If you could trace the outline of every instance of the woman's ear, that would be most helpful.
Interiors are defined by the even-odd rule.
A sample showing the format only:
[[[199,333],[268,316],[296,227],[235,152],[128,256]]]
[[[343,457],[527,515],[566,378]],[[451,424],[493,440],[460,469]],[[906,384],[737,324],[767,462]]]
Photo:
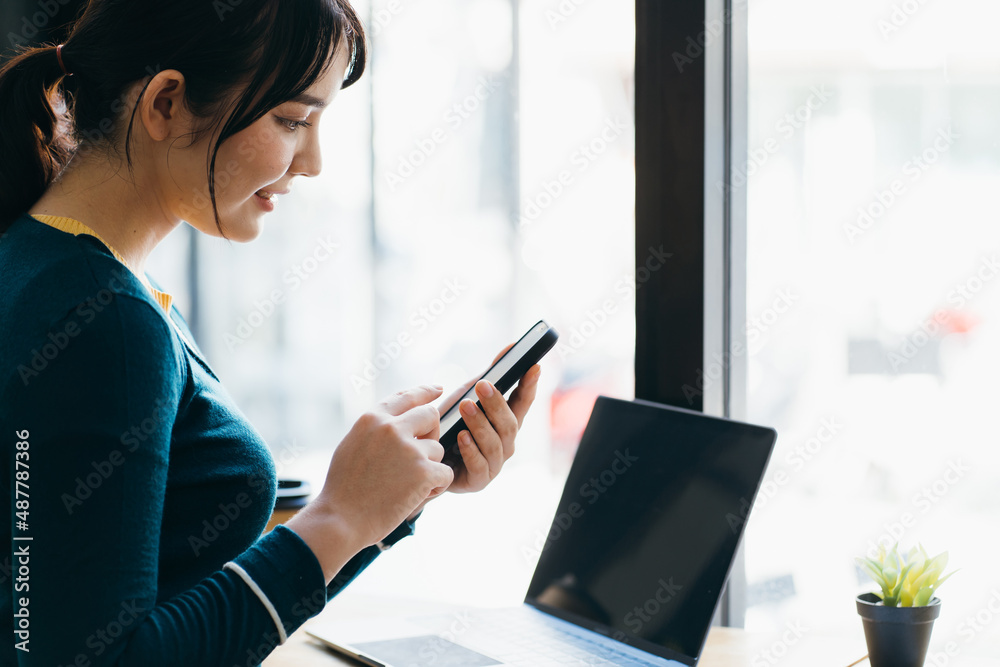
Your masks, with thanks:
[[[161,141],[190,133],[193,129],[192,125],[193,117],[185,102],[185,79],[183,74],[176,70],[162,70],[154,75],[147,85],[138,110],[139,119],[153,141]]]

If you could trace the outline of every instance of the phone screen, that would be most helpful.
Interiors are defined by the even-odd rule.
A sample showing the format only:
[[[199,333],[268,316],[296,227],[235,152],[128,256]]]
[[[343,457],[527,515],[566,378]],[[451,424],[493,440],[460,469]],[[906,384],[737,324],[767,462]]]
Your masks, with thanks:
[[[516,362],[528,352],[542,337],[549,328],[544,322],[540,322],[531,329],[500,359],[481,377],[494,385],[514,366]],[[441,417],[440,433],[445,434],[462,418],[459,409],[460,402],[467,398],[476,401],[475,384]]]

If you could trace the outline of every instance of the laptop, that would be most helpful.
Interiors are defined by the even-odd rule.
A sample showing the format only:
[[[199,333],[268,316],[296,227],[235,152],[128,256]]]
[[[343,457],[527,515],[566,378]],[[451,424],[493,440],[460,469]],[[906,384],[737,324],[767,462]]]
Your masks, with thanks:
[[[494,665],[609,665],[633,667],[673,667],[697,665],[738,546],[777,436],[775,430],[640,400],[628,401],[598,396],[586,426],[522,606],[513,608],[485,609],[361,622],[320,622],[307,627],[307,632],[327,645],[366,664],[383,667],[486,667]]]

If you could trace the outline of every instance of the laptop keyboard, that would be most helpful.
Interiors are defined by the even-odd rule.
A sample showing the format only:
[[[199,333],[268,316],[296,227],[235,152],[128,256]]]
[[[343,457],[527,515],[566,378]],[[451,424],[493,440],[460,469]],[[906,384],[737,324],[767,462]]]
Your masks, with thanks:
[[[592,638],[563,628],[558,620],[525,608],[516,609],[478,610],[468,612],[460,626],[451,625],[456,640],[476,650],[516,667],[559,667],[563,666],[586,667],[648,667],[674,663],[652,656],[647,660],[611,647],[596,634]]]

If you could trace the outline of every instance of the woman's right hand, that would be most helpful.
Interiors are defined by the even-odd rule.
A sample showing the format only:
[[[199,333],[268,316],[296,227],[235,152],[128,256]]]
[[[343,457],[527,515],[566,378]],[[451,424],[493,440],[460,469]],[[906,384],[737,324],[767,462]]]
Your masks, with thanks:
[[[430,402],[441,396],[442,389],[426,385],[399,392],[380,402],[376,408],[362,415],[337,448],[332,458],[325,484],[318,499],[353,523],[365,547],[385,537],[437,488],[448,487],[454,477],[451,468],[441,463],[444,451],[439,442],[440,413]]]
[[[329,580],[354,553],[383,539],[435,490],[448,487],[453,479],[453,469],[441,462],[444,451],[439,442],[440,416],[437,408],[429,403],[441,396],[441,387],[421,386],[394,394],[360,417],[335,450],[323,488],[316,499],[285,524],[297,532],[316,554]]]

